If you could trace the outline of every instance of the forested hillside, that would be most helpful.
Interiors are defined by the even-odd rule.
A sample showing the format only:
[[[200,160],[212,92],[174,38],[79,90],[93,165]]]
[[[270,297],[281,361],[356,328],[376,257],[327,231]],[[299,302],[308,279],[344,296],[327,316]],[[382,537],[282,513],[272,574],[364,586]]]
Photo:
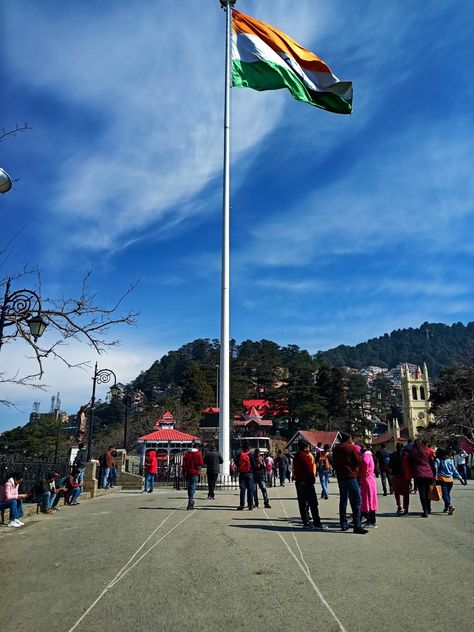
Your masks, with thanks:
[[[339,429],[364,429],[368,423],[368,404],[371,417],[385,420],[391,410],[400,406],[400,392],[386,376],[378,375],[369,385],[363,375],[342,370],[343,366],[360,368],[372,365],[392,368],[403,362],[418,364],[427,363],[431,378],[436,378],[443,368],[472,364],[474,356],[474,323],[448,325],[424,323],[420,328],[399,330],[353,347],[342,345],[333,349],[313,355],[295,345],[281,346],[269,340],[232,342],[230,374],[231,398],[231,416],[243,413],[242,400],[262,397],[270,401],[276,414],[273,425],[285,436],[291,436],[296,428]],[[197,434],[203,408],[216,405],[219,369],[219,340],[198,339],[168,353],[141,374],[127,387],[130,393],[139,393],[139,400],[129,413],[128,447],[132,447],[137,437],[152,429],[155,421],[165,409],[172,411],[181,429]],[[0,453],[27,454],[46,459],[63,449],[62,441],[58,444],[58,428],[57,423],[28,426],[3,433],[0,439]],[[123,440],[124,399],[116,396],[109,402],[97,402],[95,410],[95,445],[98,450],[110,444],[121,445]]]
[[[341,345],[335,348],[316,354],[316,359],[320,362],[324,361],[334,366],[348,366],[356,368],[360,368],[371,365],[389,368],[395,367],[399,362],[409,362],[415,364],[426,362],[431,377],[436,377],[444,367],[455,365],[466,361],[474,356],[474,321],[467,324],[456,323],[451,326],[439,323],[429,323],[425,322],[418,328],[399,329],[385,335],[354,346]]]

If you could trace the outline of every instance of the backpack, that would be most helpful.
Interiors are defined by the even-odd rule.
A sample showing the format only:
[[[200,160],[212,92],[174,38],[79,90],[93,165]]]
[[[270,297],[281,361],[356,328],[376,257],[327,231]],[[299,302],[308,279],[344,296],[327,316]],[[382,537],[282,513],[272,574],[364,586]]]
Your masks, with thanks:
[[[322,472],[325,472],[329,470],[329,461],[327,455],[321,452],[318,464],[318,470]]]
[[[242,451],[239,456],[239,471],[241,474],[245,473],[249,473],[251,470],[250,457],[248,452],[244,452]]]

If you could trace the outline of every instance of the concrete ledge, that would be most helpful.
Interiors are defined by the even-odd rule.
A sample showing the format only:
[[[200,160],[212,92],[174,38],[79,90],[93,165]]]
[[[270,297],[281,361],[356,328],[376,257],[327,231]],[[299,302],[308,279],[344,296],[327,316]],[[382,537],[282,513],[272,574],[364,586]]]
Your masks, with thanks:
[[[79,502],[89,500],[110,494],[121,490],[123,488],[120,485],[110,489],[97,489],[93,498],[91,493],[86,491],[81,494],[79,498]],[[37,515],[37,504],[35,503],[23,503],[23,507],[24,517],[31,517]],[[4,525],[8,522],[9,518],[9,513],[7,509],[5,511]],[[58,504],[59,508],[67,507],[67,505],[64,505],[63,499],[61,499]],[[39,510],[38,515],[42,515]]]

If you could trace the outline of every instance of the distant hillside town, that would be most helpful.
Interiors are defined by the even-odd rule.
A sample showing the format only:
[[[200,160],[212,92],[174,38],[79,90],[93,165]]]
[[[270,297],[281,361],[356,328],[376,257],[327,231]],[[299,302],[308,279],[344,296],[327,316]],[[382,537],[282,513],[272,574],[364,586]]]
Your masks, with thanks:
[[[437,382],[444,379],[443,375],[473,357],[474,323],[449,325],[424,323],[420,328],[400,330],[352,347],[343,346],[313,355],[295,345],[281,346],[269,340],[235,342],[231,343],[230,394],[232,433],[237,438],[253,433],[289,440],[298,431],[350,431],[362,437],[395,436],[398,432],[401,439],[415,435],[418,427],[428,427],[434,421],[430,405],[441,406],[449,399],[452,386],[446,387],[442,398],[432,402],[431,392],[438,393]],[[197,436],[215,436],[219,409],[219,341],[212,339],[198,339],[166,354],[128,384],[120,382],[120,374],[103,401],[98,398],[94,401],[93,442],[96,450],[111,442],[130,450],[137,446],[138,439],[151,430],[164,412],[171,411],[178,430]],[[0,455],[22,453],[45,459],[66,452],[71,443],[87,437],[91,412],[90,394],[86,394],[80,411],[65,411],[58,393],[47,410],[41,410],[40,402],[35,402],[31,413],[24,426],[0,434]]]

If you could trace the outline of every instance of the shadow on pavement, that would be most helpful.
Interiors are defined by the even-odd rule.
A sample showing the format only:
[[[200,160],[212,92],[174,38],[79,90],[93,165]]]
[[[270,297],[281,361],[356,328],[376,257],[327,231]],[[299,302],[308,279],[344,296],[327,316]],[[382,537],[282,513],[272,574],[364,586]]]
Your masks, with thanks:
[[[286,526],[267,524],[266,525],[244,524],[231,524],[230,527],[246,529],[256,529],[280,532],[306,532],[345,535],[352,534],[352,530],[344,532],[341,531],[339,525],[332,525],[328,524],[328,530],[322,531],[311,529],[303,529],[302,527],[290,525]]]

